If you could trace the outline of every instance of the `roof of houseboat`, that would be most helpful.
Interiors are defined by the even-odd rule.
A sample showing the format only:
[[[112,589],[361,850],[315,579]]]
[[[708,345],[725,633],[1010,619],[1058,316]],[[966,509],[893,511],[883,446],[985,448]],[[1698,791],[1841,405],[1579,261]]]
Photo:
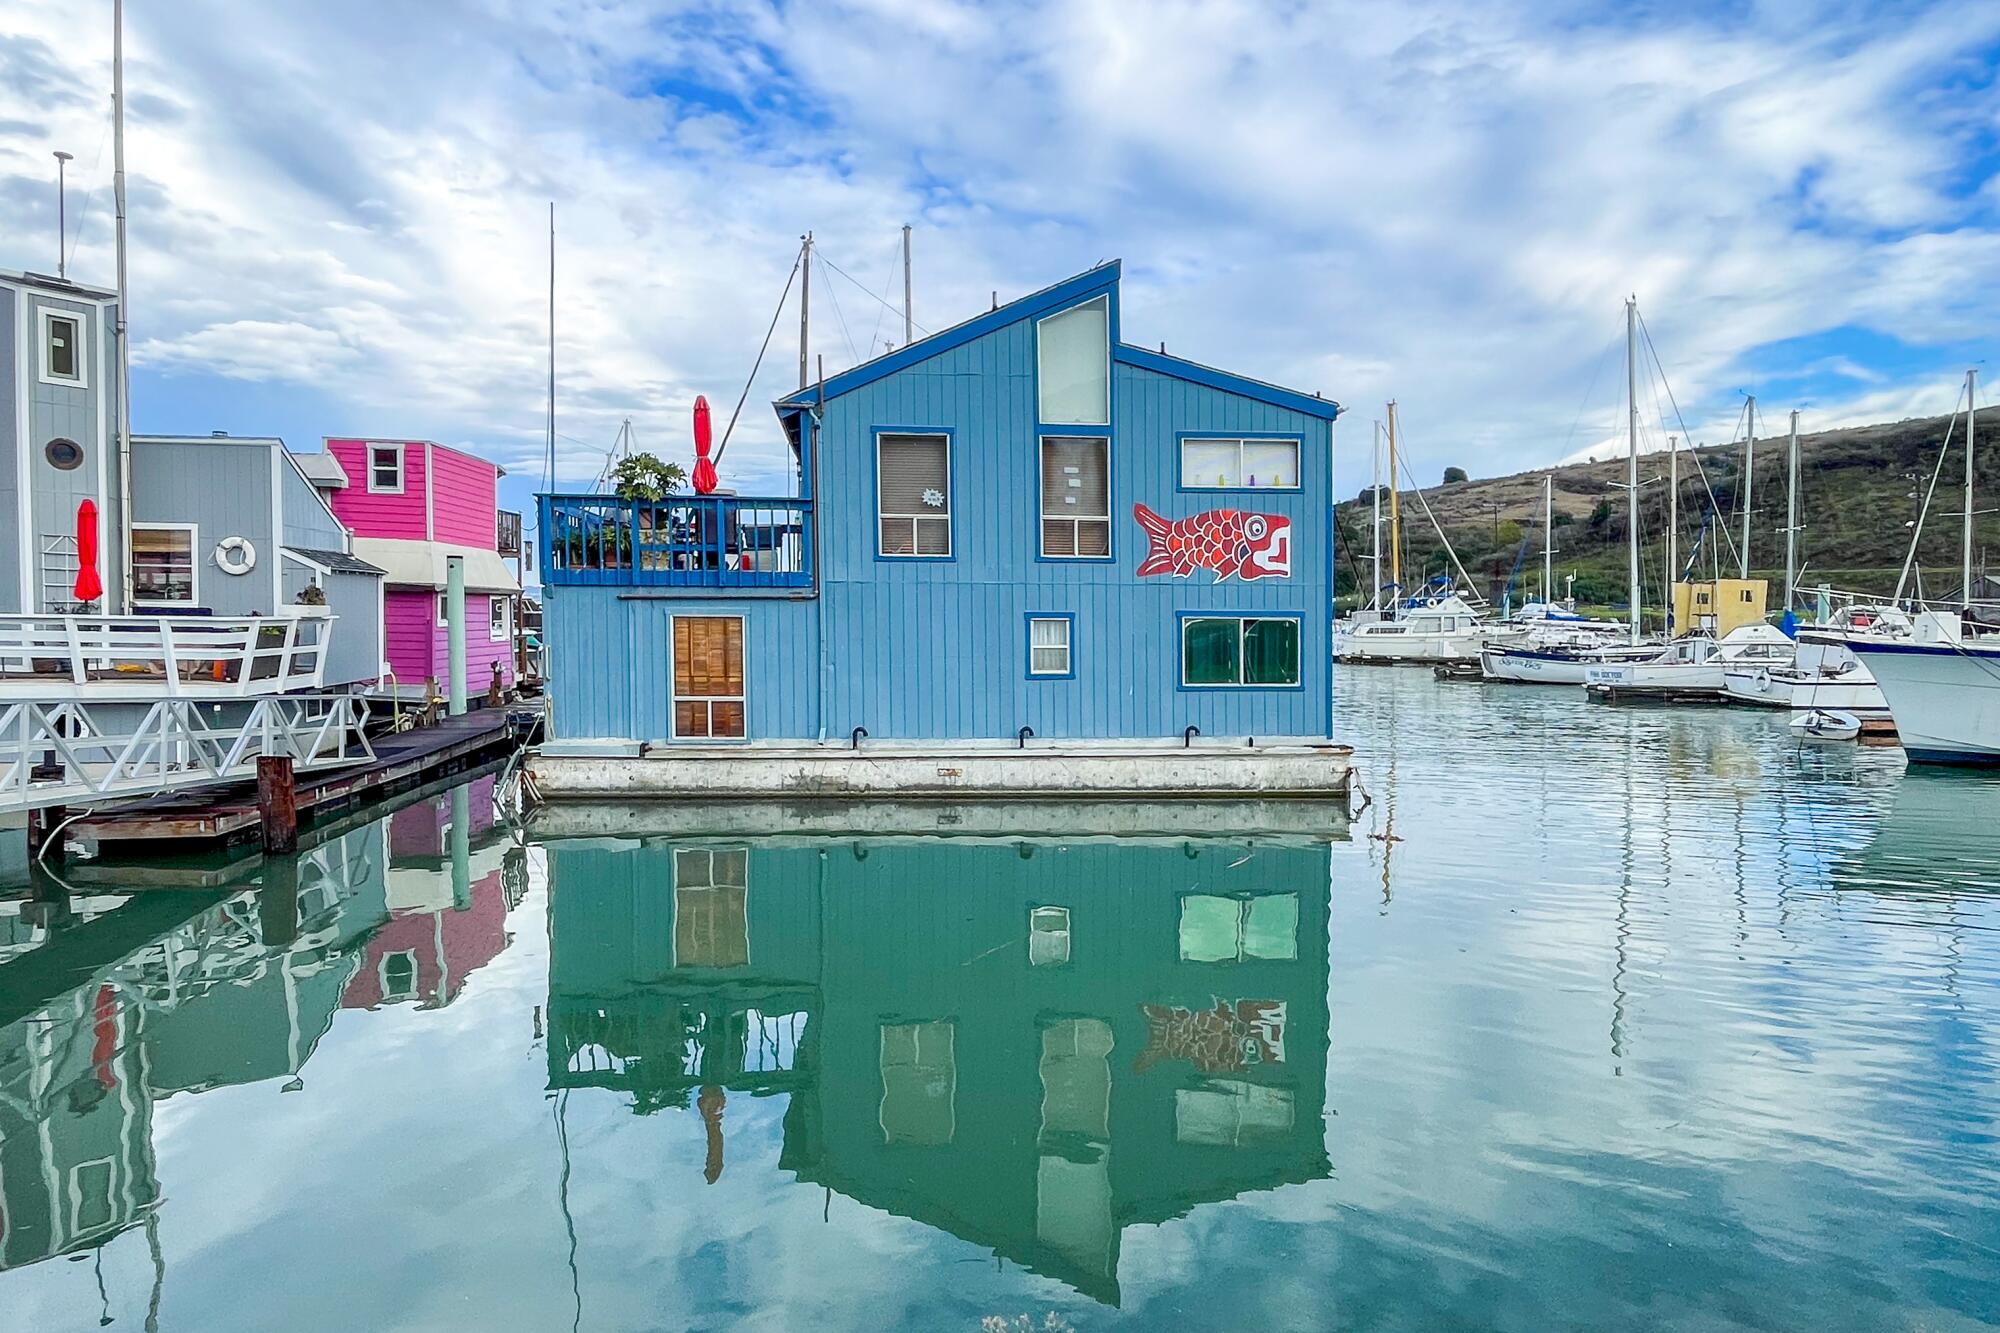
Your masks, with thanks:
[[[857,389],[1006,326],[1056,311],[1102,292],[1115,292],[1121,277],[1121,261],[1114,259],[864,362],[780,398],[773,404],[781,415]],[[1330,421],[1342,411],[1338,402],[1120,341],[1116,300],[1111,313],[1112,359],[1185,381],[1202,384]]]

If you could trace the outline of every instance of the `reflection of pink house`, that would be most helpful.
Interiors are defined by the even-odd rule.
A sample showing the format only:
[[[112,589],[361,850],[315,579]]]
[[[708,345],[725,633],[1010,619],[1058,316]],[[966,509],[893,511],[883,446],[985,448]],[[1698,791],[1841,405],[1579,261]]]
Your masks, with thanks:
[[[451,826],[454,808],[452,794],[447,793],[405,806],[389,817],[389,841],[391,858],[395,861],[417,858],[448,858],[451,854]],[[476,846],[494,823],[494,792],[497,774],[488,774],[466,785],[468,796],[468,837]]]
[[[442,687],[449,677],[448,634],[443,615],[448,556],[464,557],[467,619],[467,687],[475,698],[487,689],[496,664],[504,686],[513,684],[512,601],[520,586],[502,555],[502,522],[497,499],[498,465],[429,441],[328,438],[325,455],[306,456],[306,469],[342,523],[354,532],[354,555],[384,569],[384,654],[401,692],[414,693],[433,678]]]
[[[450,904],[450,867],[426,872],[443,880],[443,903],[423,910],[397,910],[370,938],[361,966],[342,995],[342,1008],[374,1008],[388,1003],[415,1002],[422,1008],[442,1008],[455,998],[472,972],[498,955],[506,946],[505,919],[508,908],[500,869],[495,868],[471,882],[469,906],[457,909]]]

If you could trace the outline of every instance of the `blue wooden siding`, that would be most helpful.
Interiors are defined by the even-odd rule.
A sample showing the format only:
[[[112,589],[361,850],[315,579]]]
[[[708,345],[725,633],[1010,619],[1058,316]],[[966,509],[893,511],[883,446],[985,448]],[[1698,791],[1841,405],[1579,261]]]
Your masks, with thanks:
[[[1025,317],[827,400],[819,436],[820,594],[817,598],[624,596],[615,588],[556,586],[546,590],[557,735],[662,740],[670,734],[667,615],[677,609],[746,615],[748,723],[751,740],[839,738],[861,725],[876,739],[1007,738],[1029,725],[1039,737],[1165,737],[1194,724],[1207,736],[1321,736],[1330,733],[1330,420],[1149,366],[1113,360],[1110,441],[1112,560],[1040,559],[1039,439],[1033,319]],[[1216,582],[1212,571],[1137,579],[1148,541],[1131,513],[1137,501],[1173,521],[1222,507],[1286,516],[1292,525],[1290,577]],[[951,433],[952,560],[878,559],[875,434],[928,428]],[[1283,613],[1301,619],[1301,688],[1181,689],[1180,614],[1207,611],[1228,614]],[[1178,436],[1189,431],[1301,438],[1301,485],[1295,490],[1181,492]],[[1033,613],[1073,614],[1073,679],[1030,679],[1025,672],[1026,617]]]

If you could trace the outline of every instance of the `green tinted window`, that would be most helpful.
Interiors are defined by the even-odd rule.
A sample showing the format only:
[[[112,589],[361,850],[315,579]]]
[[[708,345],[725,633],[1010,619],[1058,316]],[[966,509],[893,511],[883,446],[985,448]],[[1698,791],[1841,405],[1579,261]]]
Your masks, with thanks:
[[[1241,683],[1240,670],[1241,622],[1235,619],[1189,619],[1184,622],[1184,682],[1191,685],[1232,685]]]
[[[1273,619],[1246,621],[1243,635],[1244,683],[1256,685],[1295,685],[1299,683],[1299,625],[1298,621]]]

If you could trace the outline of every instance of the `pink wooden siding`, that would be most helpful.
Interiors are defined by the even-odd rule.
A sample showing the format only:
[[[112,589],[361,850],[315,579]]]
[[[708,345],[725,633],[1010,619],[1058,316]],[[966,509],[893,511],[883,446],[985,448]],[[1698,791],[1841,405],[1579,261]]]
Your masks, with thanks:
[[[433,534],[436,541],[493,549],[497,548],[497,470],[493,464],[438,445],[431,448],[431,482],[433,489]]]
[[[360,439],[328,439],[326,448],[339,460],[350,481],[348,487],[331,492],[331,505],[338,519],[358,536],[426,540],[425,505],[425,451],[421,442],[377,441],[373,443],[402,443],[404,462],[404,488],[400,494],[371,494],[368,489],[368,441]]]
[[[449,631],[436,622],[437,591],[393,588],[384,593],[385,654],[400,685],[421,686],[426,679],[436,678],[441,690],[448,685]],[[501,665],[503,686],[511,686],[514,678],[512,644],[510,640],[493,641],[490,636],[491,597],[483,594],[467,594],[467,688],[469,696],[482,696],[490,683],[493,664]]]

